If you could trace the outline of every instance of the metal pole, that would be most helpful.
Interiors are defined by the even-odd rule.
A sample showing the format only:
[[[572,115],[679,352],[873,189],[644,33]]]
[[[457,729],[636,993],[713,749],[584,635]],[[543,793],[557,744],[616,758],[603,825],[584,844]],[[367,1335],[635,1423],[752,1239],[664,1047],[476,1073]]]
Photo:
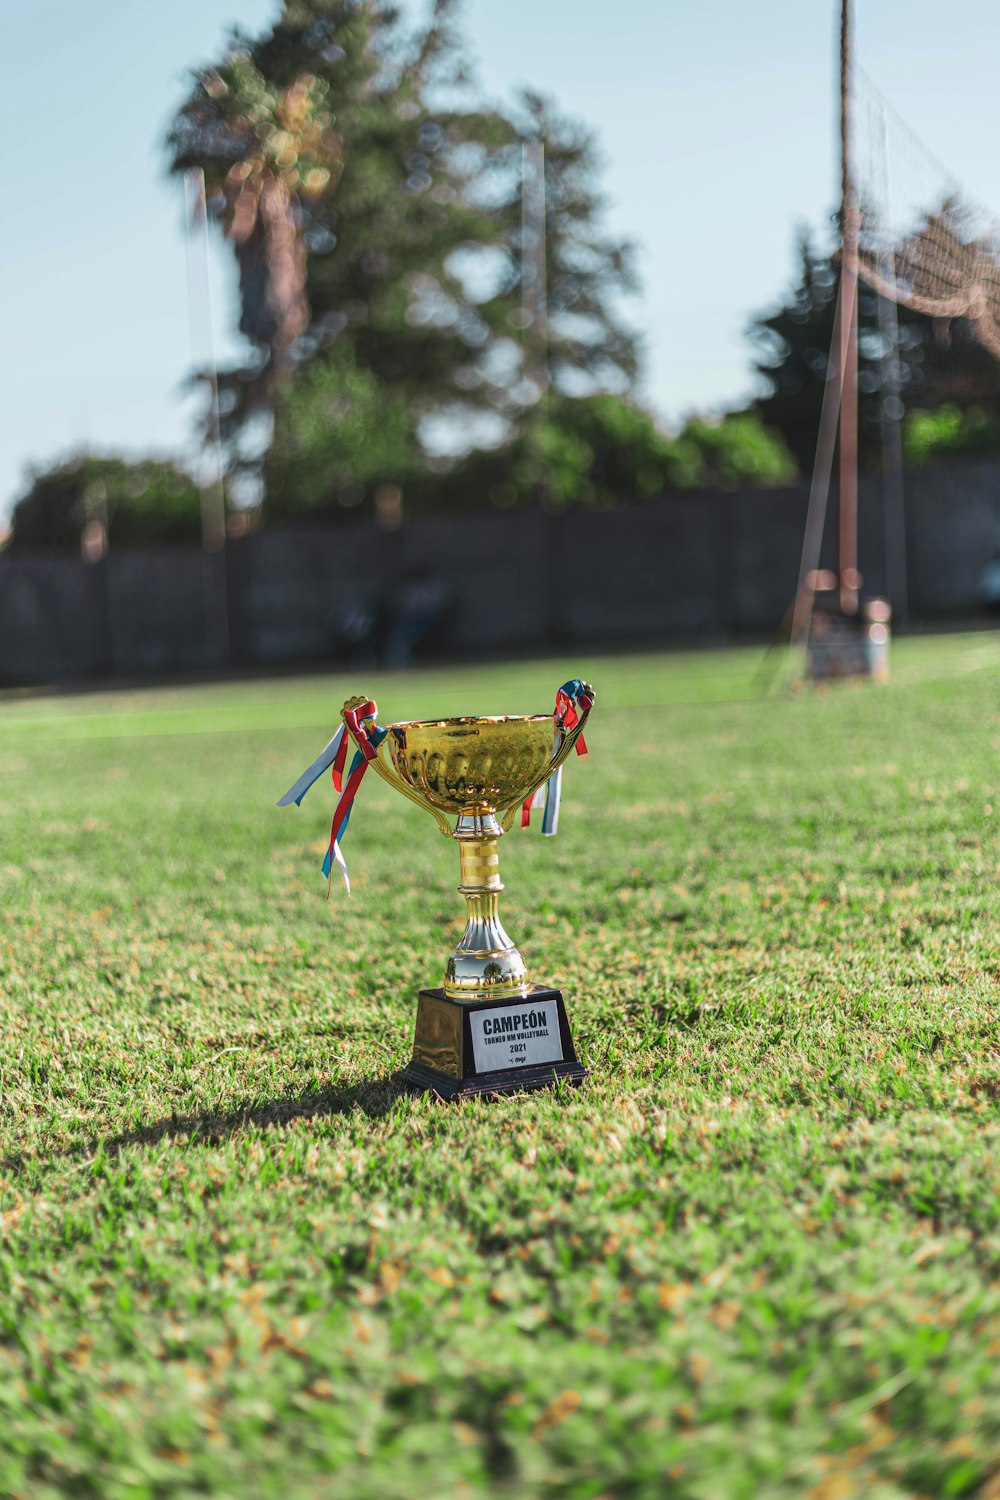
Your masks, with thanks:
[[[887,297],[880,292],[878,300],[880,330],[887,349],[882,362],[883,373],[880,409],[883,467],[883,496],[886,555],[886,583],[895,623],[905,623],[908,612],[908,594],[905,528],[901,380],[898,319],[896,298],[895,253],[893,248],[889,149],[886,107],[880,99],[882,162],[882,190],[886,227],[880,259],[880,271],[892,295]]]
[[[189,313],[193,354],[197,362],[197,324],[194,281],[193,225],[200,224],[202,242],[201,273],[207,361],[210,390],[208,429],[213,471],[211,475],[200,474],[202,541],[204,557],[204,591],[206,623],[220,664],[229,665],[230,649],[225,543],[226,530],[224,471],[217,368],[212,334],[210,265],[207,232],[207,211],[205,178],[202,168],[192,168],[187,175],[189,200],[185,220],[187,234]]]
[[[529,420],[539,435],[547,423],[549,387],[548,356],[547,260],[546,256],[547,204],[544,142],[538,137],[522,141],[521,232],[521,259],[522,333],[526,374],[536,383],[537,391],[533,415]],[[542,443],[535,442],[534,464],[537,480],[536,495],[540,504],[544,576],[546,581],[544,614],[546,639],[551,642],[557,638],[559,611],[555,595],[556,579],[554,556],[553,528],[557,523],[549,511],[547,460]]]
[[[812,581],[819,565],[836,438],[838,414],[842,399],[842,368],[839,363],[842,325],[850,315],[843,307],[843,285],[838,292],[826,383],[824,387],[816,451],[810,488],[807,515],[791,629],[791,646],[804,647],[808,641],[813,611],[814,589]]]
[[[538,383],[540,408],[543,412],[548,391],[547,269],[546,264],[546,195],[544,142],[536,138],[522,142],[522,212],[521,235],[522,277],[522,313],[531,368],[529,372]]]
[[[860,578],[857,570],[858,552],[858,386],[857,375],[858,349],[857,295],[858,273],[859,210],[851,169],[851,0],[841,0],[840,77],[841,149],[841,223],[842,245],[841,270],[842,306],[850,315],[842,319],[839,363],[842,374],[842,395],[840,407],[839,498],[839,564],[841,609],[850,616],[857,613]]]

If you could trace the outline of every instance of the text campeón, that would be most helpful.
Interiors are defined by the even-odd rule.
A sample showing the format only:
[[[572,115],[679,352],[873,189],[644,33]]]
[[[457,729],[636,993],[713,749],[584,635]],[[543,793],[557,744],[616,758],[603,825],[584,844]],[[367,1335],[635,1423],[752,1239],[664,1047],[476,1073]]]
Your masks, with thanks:
[[[483,1018],[483,1035],[489,1037],[511,1034],[524,1035],[528,1033],[546,1035],[548,1030],[548,1017],[545,1009],[533,1010],[521,1013],[507,1011],[496,1015],[489,1015]]]

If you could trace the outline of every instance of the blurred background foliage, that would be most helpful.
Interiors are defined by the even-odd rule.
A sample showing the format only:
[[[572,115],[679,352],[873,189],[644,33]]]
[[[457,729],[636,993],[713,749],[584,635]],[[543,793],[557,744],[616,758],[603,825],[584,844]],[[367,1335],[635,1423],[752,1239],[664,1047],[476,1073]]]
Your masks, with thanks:
[[[936,410],[914,409],[906,413],[904,429],[904,449],[908,463],[915,467],[955,454],[997,452],[1000,448],[1000,412],[988,412],[978,405],[963,409],[949,401]]]
[[[305,367],[294,381],[284,382],[274,390],[274,436],[265,460],[267,511],[269,519],[342,512],[355,515],[373,486],[385,481],[403,485],[421,469],[405,395],[386,386],[370,369],[359,367],[352,347],[345,342]]]
[[[709,419],[695,415],[668,434],[641,405],[642,343],[626,312],[638,285],[633,247],[605,229],[600,153],[589,130],[528,89],[503,107],[483,100],[470,70],[459,26],[459,0],[436,0],[422,29],[382,0],[286,0],[274,25],[257,38],[235,32],[223,56],[198,69],[166,136],[168,170],[204,181],[203,215],[234,251],[246,358],[218,372],[218,414],[229,495],[267,523],[377,516],[380,490],[402,494],[395,517],[487,507],[609,507],[689,490],[786,485],[811,471],[834,322],[838,266],[807,231],[800,231],[796,279],[777,306],[754,319],[748,330],[759,394],[744,410]],[[885,413],[900,421],[907,462],[1000,449],[1000,369],[962,318],[943,323],[899,308],[899,349],[890,357],[874,292],[860,292],[860,434],[862,463],[879,467]],[[198,489],[178,467],[154,461],[80,457],[34,474],[14,514],[11,546],[77,546],[102,484],[107,490],[106,538],[123,545],[196,540]],[[539,235],[541,187],[525,166],[544,158],[545,232]],[[201,369],[192,380],[209,391],[213,373]]]
[[[236,37],[229,56],[198,74],[168,136],[172,171],[204,171],[210,213],[233,244],[240,271],[240,325],[254,349],[243,366],[220,372],[221,420],[233,470],[263,471],[265,517],[358,508],[378,481],[415,481],[485,448],[512,448],[538,409],[542,390],[581,394],[604,387],[631,392],[638,368],[637,341],[621,312],[621,300],[636,287],[631,248],[603,232],[596,152],[589,133],[527,92],[506,112],[479,103],[468,76],[452,0],[438,0],[426,30],[410,31],[392,6],[346,0],[290,0],[273,29],[258,39]],[[545,147],[547,318],[546,337],[523,302],[522,148],[526,139]],[[275,216],[293,231],[274,233]],[[432,487],[417,484],[413,499]],[[534,446],[552,446],[544,433]]]
[[[51,548],[78,552],[88,529],[100,528],[105,540],[117,546],[152,544],[190,544],[201,537],[201,493],[191,475],[171,461],[153,458],[132,462],[120,457],[87,455],[74,456],[32,476],[27,491],[14,508],[9,546],[11,551]],[[94,548],[100,555],[102,544]]]
[[[438,0],[426,30],[410,31],[392,7],[344,0],[287,2],[275,28],[256,40],[238,36],[229,57],[199,73],[168,137],[172,171],[204,171],[210,211],[232,243],[240,268],[241,328],[255,348],[251,360],[220,375],[221,415],[231,469],[261,476],[264,520],[364,514],[382,483],[402,488],[408,514],[490,505],[603,506],[704,486],[784,483],[796,468],[782,442],[752,415],[689,423],[676,438],[663,434],[635,396],[642,348],[622,309],[637,286],[632,248],[604,230],[599,156],[589,131],[528,90],[508,109],[486,106],[478,97],[466,63],[453,0]],[[525,202],[524,143],[544,148],[545,304],[525,293],[543,252]],[[287,192],[295,242],[270,237],[260,196]],[[296,129],[289,127],[289,98],[296,100]]]

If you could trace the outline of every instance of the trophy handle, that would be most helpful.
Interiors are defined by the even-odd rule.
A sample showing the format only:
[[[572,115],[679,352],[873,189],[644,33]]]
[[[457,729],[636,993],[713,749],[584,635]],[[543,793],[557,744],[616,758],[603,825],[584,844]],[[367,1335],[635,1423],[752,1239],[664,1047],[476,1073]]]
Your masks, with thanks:
[[[383,752],[387,733],[378,744],[376,752],[369,762],[372,768],[391,787],[434,816],[442,833],[451,838],[452,830],[444,814],[401,778]],[[357,711],[367,707],[374,710],[373,701],[363,696],[357,696],[346,701],[342,710],[342,717],[352,740],[357,728]]]
[[[579,682],[580,694],[583,701],[577,700],[577,719],[569,730],[559,717],[555,717],[555,741],[551,762],[545,771],[504,815],[501,824],[504,833],[509,830],[520,807],[530,797],[559,769],[570,754],[582,734],[594,702],[594,690],[589,683]]]

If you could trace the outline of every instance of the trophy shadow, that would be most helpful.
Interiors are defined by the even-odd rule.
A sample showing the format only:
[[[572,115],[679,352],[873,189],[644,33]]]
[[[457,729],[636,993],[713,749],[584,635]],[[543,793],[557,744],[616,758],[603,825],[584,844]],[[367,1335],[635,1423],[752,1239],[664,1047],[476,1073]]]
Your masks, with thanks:
[[[300,1119],[319,1119],[350,1115],[358,1109],[370,1120],[379,1119],[392,1112],[399,1100],[413,1093],[393,1073],[381,1077],[342,1085],[334,1084],[296,1096],[288,1095],[224,1110],[210,1110],[166,1116],[94,1142],[94,1148],[112,1154],[131,1146],[154,1145],[166,1139],[176,1139],[179,1144],[218,1145],[247,1127],[283,1126]]]

